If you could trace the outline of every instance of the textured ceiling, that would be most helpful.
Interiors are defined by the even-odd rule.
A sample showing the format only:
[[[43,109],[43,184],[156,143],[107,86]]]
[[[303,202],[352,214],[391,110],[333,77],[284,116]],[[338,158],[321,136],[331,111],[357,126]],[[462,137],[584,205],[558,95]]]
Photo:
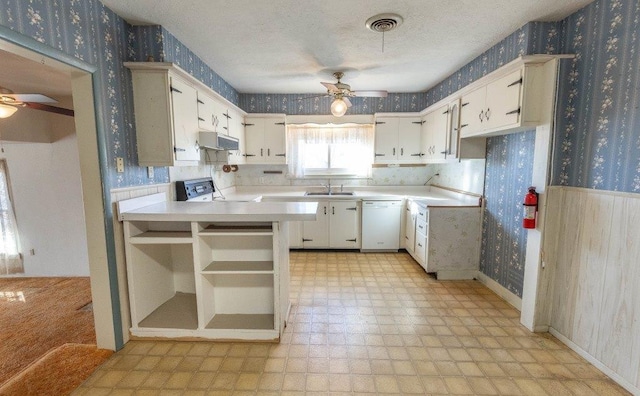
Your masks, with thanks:
[[[344,80],[356,90],[387,90],[391,92],[416,92],[425,91],[529,21],[553,21],[562,19],[593,0],[288,0],[101,0],[105,5],[132,24],[160,24],[202,59],[217,73],[241,93],[279,93],[324,92],[319,81],[333,81],[332,71],[345,71]],[[400,13],[405,22],[395,30],[385,34],[382,53],[382,34],[365,29],[365,21],[376,13]]]

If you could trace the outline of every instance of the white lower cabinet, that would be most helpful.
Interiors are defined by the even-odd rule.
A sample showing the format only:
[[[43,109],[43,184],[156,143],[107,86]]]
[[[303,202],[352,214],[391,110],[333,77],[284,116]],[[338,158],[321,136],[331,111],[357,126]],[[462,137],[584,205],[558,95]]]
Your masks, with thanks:
[[[324,248],[347,249],[359,249],[361,245],[360,230],[360,201],[344,200],[339,201],[320,201],[318,206],[317,221],[306,221],[302,223],[302,248]]]
[[[132,325],[131,335],[143,337],[192,337],[210,339],[277,340],[282,333],[289,308],[288,283],[288,246],[282,246],[286,238],[280,238],[280,231],[289,232],[286,223],[274,222],[254,223],[125,222],[125,241]]]
[[[481,231],[480,216],[481,207],[427,207],[409,200],[407,205],[405,235],[406,239],[406,249],[417,262],[429,273],[435,273],[438,279],[471,279],[475,278],[479,269]]]
[[[415,238],[416,222],[415,224],[417,205],[411,201],[407,201],[405,209],[405,249],[412,254],[415,250]]]

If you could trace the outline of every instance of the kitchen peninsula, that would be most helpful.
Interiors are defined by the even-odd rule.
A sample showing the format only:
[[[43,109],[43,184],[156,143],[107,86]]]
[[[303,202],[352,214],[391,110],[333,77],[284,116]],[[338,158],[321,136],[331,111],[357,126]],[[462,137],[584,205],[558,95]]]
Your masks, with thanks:
[[[224,202],[190,203],[167,201],[163,193],[123,201],[119,203],[119,217],[124,223],[125,249],[132,325],[130,330],[133,337],[205,339],[280,340],[290,308],[289,285],[288,222],[315,220],[317,210],[317,202]]]

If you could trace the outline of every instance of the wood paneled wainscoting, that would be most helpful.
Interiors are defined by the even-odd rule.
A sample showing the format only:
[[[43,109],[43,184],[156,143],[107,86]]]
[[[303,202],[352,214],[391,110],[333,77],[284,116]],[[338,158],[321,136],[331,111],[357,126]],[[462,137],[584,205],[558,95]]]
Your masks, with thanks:
[[[131,326],[127,285],[127,276],[124,246],[123,225],[118,219],[117,206],[117,202],[124,200],[152,194],[161,193],[167,194],[167,200],[172,200],[172,192],[170,183],[159,184],[133,187],[113,189],[110,191],[113,213],[113,224],[116,255],[118,283],[122,323],[122,330],[124,343],[128,342],[130,337],[129,330]]]
[[[634,394],[640,394],[640,194],[623,193],[568,187],[550,187],[548,193],[547,232],[553,237],[545,238],[546,270],[551,272],[553,294],[550,321],[550,332]]]

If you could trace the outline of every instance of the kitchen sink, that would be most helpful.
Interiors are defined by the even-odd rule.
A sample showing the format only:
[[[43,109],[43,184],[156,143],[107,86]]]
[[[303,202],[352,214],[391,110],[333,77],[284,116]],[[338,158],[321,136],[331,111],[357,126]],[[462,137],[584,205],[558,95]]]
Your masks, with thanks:
[[[353,196],[354,192],[307,192],[306,191],[305,196]]]

